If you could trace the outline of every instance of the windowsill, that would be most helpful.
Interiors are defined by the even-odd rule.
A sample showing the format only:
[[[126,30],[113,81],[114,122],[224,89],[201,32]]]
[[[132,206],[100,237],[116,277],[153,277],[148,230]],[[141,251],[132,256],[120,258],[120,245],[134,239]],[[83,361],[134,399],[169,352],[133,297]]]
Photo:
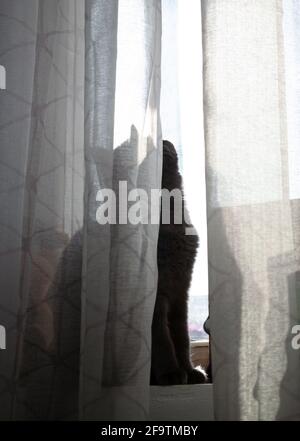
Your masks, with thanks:
[[[214,421],[213,400],[213,384],[196,384],[194,385],[158,386],[151,386],[150,416],[153,421]],[[194,366],[200,365],[206,370],[209,363],[209,340],[190,341],[191,357]]]
[[[192,341],[190,344],[190,348],[191,358],[192,362],[195,367],[200,365],[200,366],[206,370],[208,368],[209,362],[209,340],[201,340],[199,341]]]
[[[206,340],[191,341],[190,344],[191,348],[198,347],[208,347],[209,345],[209,341],[208,339]]]
[[[195,385],[191,385],[169,386],[165,387],[159,386],[151,386],[150,416],[153,421],[214,421],[213,402],[213,384],[197,384]]]

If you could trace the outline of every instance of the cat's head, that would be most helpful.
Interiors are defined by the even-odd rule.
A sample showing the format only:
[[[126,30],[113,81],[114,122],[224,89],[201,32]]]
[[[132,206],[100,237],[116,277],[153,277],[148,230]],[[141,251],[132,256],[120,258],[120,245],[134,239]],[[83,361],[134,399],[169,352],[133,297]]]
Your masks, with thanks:
[[[177,170],[178,166],[178,158],[176,150],[174,146],[170,141],[164,140],[163,143],[163,169],[167,169],[171,171],[173,171]]]
[[[171,142],[164,140],[163,143],[163,156],[162,179],[162,188],[166,188],[170,190],[177,188],[181,188],[181,178],[178,167],[178,158],[176,150],[174,146]]]

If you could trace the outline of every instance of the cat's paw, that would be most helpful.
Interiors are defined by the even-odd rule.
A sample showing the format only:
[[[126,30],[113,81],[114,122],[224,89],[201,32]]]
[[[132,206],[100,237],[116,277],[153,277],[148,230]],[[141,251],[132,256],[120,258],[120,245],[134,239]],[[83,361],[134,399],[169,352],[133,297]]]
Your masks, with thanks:
[[[177,370],[170,372],[164,373],[158,376],[157,381],[157,385],[166,386],[187,384],[188,380],[188,378],[187,374],[184,370],[178,369]]]
[[[206,383],[207,381],[207,375],[205,371],[199,366],[196,368],[195,368],[188,372],[188,384],[199,384]]]

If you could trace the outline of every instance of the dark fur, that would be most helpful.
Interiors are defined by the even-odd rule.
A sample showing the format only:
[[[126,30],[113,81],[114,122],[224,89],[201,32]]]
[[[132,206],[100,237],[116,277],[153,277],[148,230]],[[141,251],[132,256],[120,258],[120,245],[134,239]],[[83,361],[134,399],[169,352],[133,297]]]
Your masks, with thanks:
[[[174,224],[174,204],[173,201],[170,205],[170,216],[171,222],[168,226],[161,223],[159,233],[157,257],[158,261],[158,287],[152,327],[152,351],[151,384],[166,385],[190,383],[203,383],[206,379],[205,373],[193,368],[190,358],[188,327],[188,292],[198,245],[198,235],[185,235],[185,229],[189,225],[183,220],[182,224]],[[162,187],[170,191],[177,188],[182,190],[182,180],[179,172],[177,154],[173,145],[167,141],[163,142],[163,164]],[[183,200],[183,207],[186,211],[185,204]]]

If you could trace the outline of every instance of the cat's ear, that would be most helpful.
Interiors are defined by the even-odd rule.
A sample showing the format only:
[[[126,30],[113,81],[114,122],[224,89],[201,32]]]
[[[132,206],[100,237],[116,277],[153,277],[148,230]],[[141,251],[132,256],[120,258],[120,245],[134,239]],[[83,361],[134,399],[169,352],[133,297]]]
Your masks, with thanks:
[[[164,151],[169,152],[171,154],[175,154],[177,157],[177,153],[175,147],[171,142],[167,140],[163,140],[163,147]]]
[[[177,152],[174,146],[170,141],[164,140],[163,143],[163,155],[164,161],[168,162],[171,164],[177,164],[178,160]]]

